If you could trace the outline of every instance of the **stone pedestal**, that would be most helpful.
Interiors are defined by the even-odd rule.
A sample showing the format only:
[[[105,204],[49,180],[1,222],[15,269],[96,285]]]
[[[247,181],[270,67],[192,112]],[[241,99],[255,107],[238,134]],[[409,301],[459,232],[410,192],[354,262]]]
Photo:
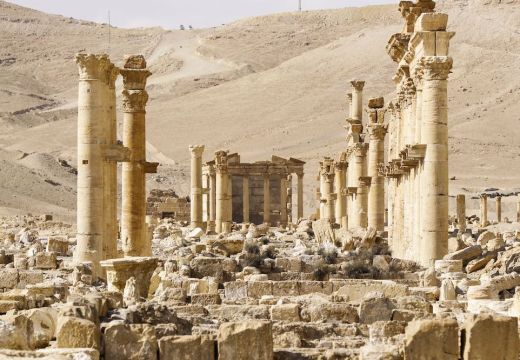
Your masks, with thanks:
[[[127,57],[125,65],[121,72],[123,79],[123,108],[124,112],[123,123],[123,143],[131,152],[131,161],[124,163],[122,171],[122,207],[121,230],[123,250],[126,256],[145,256],[151,253],[151,246],[148,242],[146,235],[145,214],[146,201],[145,178],[146,173],[156,171],[156,165],[146,163],[146,148],[145,109],[148,99],[148,95],[145,89],[147,79],[151,74],[146,68],[146,62],[141,55]]]
[[[190,145],[191,161],[191,209],[191,219],[190,228],[203,228],[202,203],[202,155],[205,147],[201,145]]]
[[[421,218],[421,224],[422,228],[421,235],[422,242],[421,247],[421,263],[425,265],[430,264],[436,259],[440,259],[448,252],[448,187],[449,183],[448,170],[448,94],[447,89],[448,83],[447,79],[452,67],[452,58],[445,56],[427,56],[422,59],[422,63],[424,74],[422,110],[421,140],[426,146],[421,183],[421,207],[422,211]]]
[[[136,288],[140,297],[146,299],[148,296],[148,292],[152,275],[157,266],[158,258],[146,257],[126,257],[126,258],[106,260],[100,263],[101,267],[106,271],[107,279],[108,291],[117,291],[123,294],[127,280],[134,276],[136,283]]]

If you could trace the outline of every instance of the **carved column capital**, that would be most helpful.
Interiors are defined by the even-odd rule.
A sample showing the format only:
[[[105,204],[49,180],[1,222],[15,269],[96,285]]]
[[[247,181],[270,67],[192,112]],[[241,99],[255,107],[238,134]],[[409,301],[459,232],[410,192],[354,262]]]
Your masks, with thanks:
[[[386,125],[378,124],[374,124],[368,127],[370,138],[372,140],[378,140],[382,141],[385,137],[387,132],[387,127]]]
[[[205,147],[204,145],[190,145],[189,147],[192,157],[202,157]]]
[[[365,81],[357,80],[352,80],[351,83],[352,87],[357,91],[362,91],[365,85]]]
[[[421,58],[421,64],[423,68],[424,74],[424,78],[427,80],[447,80],[452,68],[453,64],[453,59],[448,56],[429,56]]]
[[[79,72],[79,76],[80,80],[106,80],[106,72],[109,66],[110,62],[107,54],[85,54],[81,53],[76,55],[76,62],[78,65]]]
[[[132,113],[139,112],[144,112],[145,110],[146,104],[148,100],[148,93],[144,90],[123,90],[122,94],[123,96],[123,108],[124,112]]]

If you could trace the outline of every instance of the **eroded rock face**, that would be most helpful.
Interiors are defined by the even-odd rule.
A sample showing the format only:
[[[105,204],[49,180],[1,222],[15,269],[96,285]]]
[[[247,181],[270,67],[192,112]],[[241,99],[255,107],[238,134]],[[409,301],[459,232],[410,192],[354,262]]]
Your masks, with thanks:
[[[58,324],[56,332],[57,347],[62,348],[91,348],[100,349],[100,338],[101,336],[99,326],[95,323],[89,320],[75,317],[63,316],[58,319]]]

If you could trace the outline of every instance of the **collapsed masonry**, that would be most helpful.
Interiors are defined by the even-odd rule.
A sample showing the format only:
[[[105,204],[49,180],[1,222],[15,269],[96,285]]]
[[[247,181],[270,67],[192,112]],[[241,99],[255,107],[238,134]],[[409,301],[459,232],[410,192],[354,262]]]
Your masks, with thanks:
[[[351,103],[348,124],[347,150],[339,156],[338,160],[327,158],[320,163],[319,216],[348,228],[368,226],[382,232],[385,228],[385,178],[386,183],[388,239],[394,255],[404,259],[417,259],[427,267],[447,253],[448,235],[448,137],[447,126],[448,114],[447,81],[453,61],[448,55],[449,42],[455,33],[446,31],[448,15],[434,12],[435,2],[425,0],[416,2],[406,1],[400,2],[400,10],[406,22],[403,31],[392,36],[387,47],[388,53],[399,66],[394,79],[397,86],[397,96],[385,109],[383,98],[369,99],[367,133],[363,133],[362,100],[363,81],[352,81],[353,90],[349,97]],[[387,161],[384,160],[384,144],[385,134],[388,138]],[[385,112],[388,119],[385,124]]]
[[[145,88],[147,79],[151,74],[146,68],[146,62],[143,56],[127,56],[123,70],[117,68],[106,55],[79,54],[76,58],[79,69],[78,121],[78,184],[77,207],[77,237],[78,245],[73,257],[77,263],[90,263],[95,274],[101,276],[100,261],[119,257],[117,249],[118,232],[117,203],[117,162],[123,162],[122,181],[121,237],[125,256],[150,256],[151,250],[145,218],[145,174],[156,172],[157,163],[148,163],[145,159],[145,109],[148,98]],[[115,81],[120,73],[123,77],[123,140],[121,145],[117,138]]]

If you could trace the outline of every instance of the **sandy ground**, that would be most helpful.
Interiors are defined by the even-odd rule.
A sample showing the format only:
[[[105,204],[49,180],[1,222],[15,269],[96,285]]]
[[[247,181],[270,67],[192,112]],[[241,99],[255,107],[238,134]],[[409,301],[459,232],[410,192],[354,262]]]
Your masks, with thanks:
[[[343,128],[347,110],[345,95],[349,89],[349,79],[366,79],[365,97],[382,96],[392,99],[394,65],[384,50],[390,35],[400,31],[402,21],[394,5],[350,9],[282,14],[246,19],[214,29],[190,31],[166,31],[159,29],[113,29],[110,56],[120,64],[125,53],[144,53],[154,74],[150,79],[147,124],[149,160],[160,162],[159,174],[148,177],[148,187],[174,187],[179,194],[186,195],[189,189],[189,144],[206,144],[205,160],[215,151],[223,148],[240,152],[244,161],[268,159],[273,154],[306,160],[306,212],[315,206],[313,193],[319,158],[333,156],[344,149],[346,132]],[[106,25],[45,14],[0,1],[0,185],[0,212],[47,212],[73,220],[75,201],[75,176],[59,159],[75,167],[77,72],[73,59],[77,51],[99,52],[108,50]],[[450,83],[450,176],[455,178],[451,183],[450,194],[467,193],[469,213],[478,209],[478,201],[470,198],[488,187],[513,195],[520,186],[520,129],[517,124],[520,120],[520,4],[514,1],[507,4],[485,1],[458,0],[440,3],[439,9],[450,14],[450,30],[457,32],[452,42],[451,51],[455,64]],[[516,196],[504,198],[504,216],[513,217],[516,212]]]

